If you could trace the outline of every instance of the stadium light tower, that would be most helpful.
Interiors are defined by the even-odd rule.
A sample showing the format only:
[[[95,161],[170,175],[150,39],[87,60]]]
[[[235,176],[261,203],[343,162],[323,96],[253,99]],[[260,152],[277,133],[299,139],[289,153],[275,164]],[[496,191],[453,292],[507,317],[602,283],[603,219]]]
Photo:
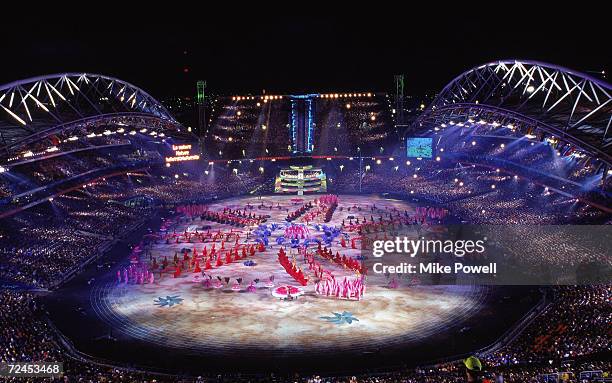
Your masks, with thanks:
[[[205,90],[207,85],[205,80],[199,80],[196,85],[197,87],[197,98],[196,98],[198,110],[198,126],[200,134],[200,138],[204,136],[206,132],[206,116],[205,107],[206,109],[205,100]]]
[[[395,84],[395,101],[394,105],[395,111],[394,116],[394,124],[396,135],[397,133],[399,137],[399,132],[403,132],[407,126],[405,119],[404,104],[405,100],[404,91],[404,81],[405,77],[404,74],[399,74],[394,76]],[[404,150],[404,142],[405,136],[400,136],[400,150]]]
[[[405,123],[404,118],[404,81],[405,77],[402,73],[394,76],[395,84],[395,121],[396,127],[401,126]]]

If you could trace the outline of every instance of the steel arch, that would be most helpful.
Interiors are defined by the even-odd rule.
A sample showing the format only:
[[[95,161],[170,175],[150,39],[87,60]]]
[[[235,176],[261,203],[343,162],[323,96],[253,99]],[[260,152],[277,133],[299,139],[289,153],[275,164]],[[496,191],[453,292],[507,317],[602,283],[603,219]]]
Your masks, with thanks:
[[[435,113],[431,113],[420,122],[425,126],[441,126],[448,125],[449,123],[461,126],[467,126],[481,124],[509,127],[525,133],[545,132],[563,141],[574,145],[587,153],[594,154],[603,161],[612,167],[612,157],[607,153],[601,152],[595,147],[593,142],[589,142],[591,137],[571,135],[556,127],[535,119],[507,109],[486,105],[465,103],[449,104],[437,109]]]
[[[450,106],[455,104],[470,105],[473,110],[491,108],[498,108],[506,113],[519,114],[527,119],[538,121],[541,127],[572,138],[573,142],[596,155],[606,155],[609,162],[612,145],[612,137],[610,126],[612,122],[612,85],[592,76],[555,65],[536,61],[518,60],[501,60],[482,65],[464,72],[451,81],[419,117],[413,126],[418,129],[426,120],[434,118],[441,111],[448,111]]]
[[[0,86],[0,147],[5,149],[45,131],[53,131],[53,127],[60,127],[97,117],[114,116],[122,114],[148,116],[167,122],[178,127],[180,125],[160,102],[143,90],[129,83],[116,78],[97,74],[81,73],[63,73],[36,77],[18,81]]]

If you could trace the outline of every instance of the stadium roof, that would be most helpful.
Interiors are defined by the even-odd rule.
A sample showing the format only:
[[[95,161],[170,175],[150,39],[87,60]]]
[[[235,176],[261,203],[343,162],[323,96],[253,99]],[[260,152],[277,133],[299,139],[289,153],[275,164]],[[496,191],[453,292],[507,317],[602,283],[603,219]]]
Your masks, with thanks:
[[[25,79],[0,86],[0,149],[7,150],[11,147],[47,136],[77,123],[94,120],[102,120],[120,116],[151,117],[167,122],[170,127],[179,128],[180,124],[175,120],[161,103],[141,89],[127,82],[115,78],[97,74],[81,73],[62,73]]]
[[[449,83],[415,122],[412,129],[419,129],[454,118],[477,118],[482,113],[499,120],[510,119],[521,121],[530,128],[542,130],[559,138],[572,143],[607,162],[612,164],[612,136],[611,132],[612,114],[612,85],[592,76],[555,65],[535,61],[517,60],[501,60],[482,65],[464,72]]]

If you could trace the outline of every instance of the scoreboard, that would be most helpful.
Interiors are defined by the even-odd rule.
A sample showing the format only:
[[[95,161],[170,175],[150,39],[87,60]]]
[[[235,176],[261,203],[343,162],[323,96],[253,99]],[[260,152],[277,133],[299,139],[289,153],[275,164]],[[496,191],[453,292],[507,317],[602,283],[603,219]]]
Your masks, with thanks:
[[[432,158],[433,154],[433,139],[425,137],[409,137],[406,139],[407,157],[416,158]]]

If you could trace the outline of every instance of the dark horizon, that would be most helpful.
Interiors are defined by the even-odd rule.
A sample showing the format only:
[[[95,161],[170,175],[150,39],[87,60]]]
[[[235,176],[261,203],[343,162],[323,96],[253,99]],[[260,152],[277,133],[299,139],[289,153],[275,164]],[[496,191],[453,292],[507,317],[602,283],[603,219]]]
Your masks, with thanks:
[[[202,79],[208,82],[207,91],[224,95],[259,94],[264,90],[272,94],[312,92],[391,91],[393,87],[393,74],[406,74],[406,95],[438,91],[455,76],[477,65],[500,59],[521,59],[548,62],[601,77],[597,72],[610,70],[610,54],[601,44],[607,37],[606,23],[603,15],[590,15],[592,22],[571,29],[559,18],[518,17],[492,21],[476,15],[473,20],[459,20],[452,15],[440,16],[428,21],[413,15],[404,19],[386,17],[354,18],[350,20],[327,17],[281,19],[233,17],[224,22],[214,20],[199,24],[188,22],[172,25],[90,29],[83,30],[81,26],[53,28],[53,33],[39,39],[39,30],[26,29],[6,42],[5,52],[9,53],[0,74],[0,84],[45,74],[67,72],[91,72],[113,76],[132,83],[160,98],[171,96],[194,96],[196,80]]]

